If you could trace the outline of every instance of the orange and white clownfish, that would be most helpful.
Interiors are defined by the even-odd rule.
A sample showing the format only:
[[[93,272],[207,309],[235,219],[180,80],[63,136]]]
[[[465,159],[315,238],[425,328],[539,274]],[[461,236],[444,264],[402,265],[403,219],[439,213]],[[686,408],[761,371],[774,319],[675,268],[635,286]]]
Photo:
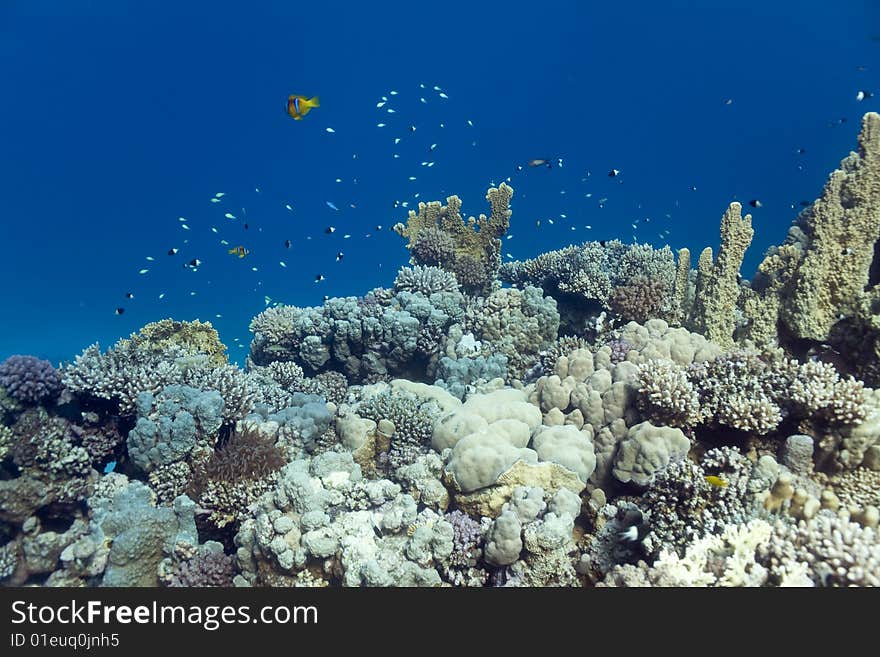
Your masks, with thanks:
[[[301,120],[312,108],[319,107],[319,99],[317,96],[310,98],[300,95],[290,95],[287,102],[287,113],[296,120]]]

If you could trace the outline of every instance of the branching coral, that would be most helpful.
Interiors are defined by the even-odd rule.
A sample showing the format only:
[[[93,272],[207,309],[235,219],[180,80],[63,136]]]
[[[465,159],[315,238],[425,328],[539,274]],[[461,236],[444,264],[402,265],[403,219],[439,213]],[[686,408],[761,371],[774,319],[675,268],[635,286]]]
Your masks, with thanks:
[[[389,465],[394,469],[410,464],[429,450],[434,426],[440,412],[439,405],[407,391],[391,389],[372,396],[361,402],[357,407],[357,414],[362,417],[371,419],[379,425],[384,421],[390,423],[385,430],[390,432]]]
[[[440,267],[417,265],[413,267],[402,267],[395,278],[394,285],[395,291],[401,291],[418,292],[428,297],[435,292],[453,292],[458,291],[458,283],[455,274]]]
[[[460,214],[461,200],[456,196],[449,196],[445,206],[439,202],[419,203],[418,213],[410,211],[406,224],[398,223],[392,228],[399,234],[409,240],[407,246],[410,250],[412,264],[419,265],[439,266],[455,274],[462,287],[471,292],[485,292],[489,290],[501,266],[501,237],[508,230],[511,213],[509,206],[514,189],[503,183],[497,188],[489,188],[486,197],[492,207],[489,218],[482,214],[477,218],[471,217],[465,222]]]
[[[774,526],[769,542],[758,548],[758,560],[767,566],[772,574],[774,582],[781,582],[792,573],[801,573],[801,580],[817,586],[880,586],[880,543],[876,529],[865,527],[850,520],[846,515],[840,516],[828,511],[821,511],[814,519],[801,521],[796,525],[779,520]]]
[[[672,319],[677,316],[673,298],[676,272],[674,257],[669,247],[656,250],[648,245],[628,245],[616,240],[604,242],[590,242],[545,253],[531,260],[508,262],[503,265],[500,273],[501,279],[517,286],[536,285],[559,302],[565,324],[576,322],[572,318],[588,309],[591,301],[597,311],[601,309],[611,310],[615,307],[630,319],[655,317]],[[640,303],[648,303],[647,307],[641,310],[636,307]]]
[[[127,416],[135,415],[138,395],[145,392],[155,395],[168,385],[179,384],[220,391],[226,402],[227,421],[233,421],[247,413],[252,407],[257,391],[243,379],[244,373],[236,367],[225,364],[225,349],[210,324],[197,322],[176,322],[170,319],[146,326],[128,339],[121,339],[103,355],[97,344],[90,346],[62,371],[62,381],[70,391],[84,396],[107,400],[118,404],[120,413]]]
[[[676,426],[694,426],[704,423],[712,423],[744,431],[766,434],[776,429],[784,417],[805,418],[834,425],[857,425],[867,417],[869,410],[864,385],[850,377],[842,379],[832,365],[812,361],[801,364],[787,357],[779,350],[758,350],[754,348],[740,348],[726,353],[709,361],[684,368],[671,361],[649,361],[639,366],[639,395],[636,402],[647,417]]]

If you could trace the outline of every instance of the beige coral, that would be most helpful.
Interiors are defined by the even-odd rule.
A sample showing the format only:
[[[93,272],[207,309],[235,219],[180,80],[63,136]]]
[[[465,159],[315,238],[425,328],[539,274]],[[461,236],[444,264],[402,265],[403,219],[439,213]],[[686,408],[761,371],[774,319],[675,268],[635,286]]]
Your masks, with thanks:
[[[496,277],[501,265],[501,246],[500,237],[508,230],[511,214],[510,203],[514,189],[502,182],[497,188],[489,188],[486,197],[492,209],[488,218],[483,213],[477,218],[471,216],[465,221],[460,214],[461,199],[455,195],[448,197],[445,207],[439,202],[419,203],[418,212],[410,210],[406,224],[400,223],[394,225],[393,230],[409,240],[407,245],[413,256],[411,260],[412,264],[438,264],[457,274],[460,261],[463,275],[458,279],[465,287],[486,288]],[[417,255],[413,250],[422,232],[438,230],[451,240],[452,255],[451,262],[416,262]]]
[[[209,322],[194,321],[177,321],[169,318],[147,324],[136,333],[131,335],[128,340],[123,340],[117,345],[117,349],[126,342],[130,342],[131,347],[157,354],[166,353],[171,346],[181,347],[186,353],[206,355],[212,366],[219,367],[228,364],[227,347],[220,341],[218,333]]]
[[[690,319],[691,327],[711,340],[723,346],[732,346],[734,338],[736,305],[740,293],[739,274],[745,252],[750,244],[754,233],[751,223],[751,215],[741,216],[741,203],[732,202],[721,219],[721,244],[717,259],[713,260],[711,247],[705,248],[698,259],[698,273],[695,300]]]

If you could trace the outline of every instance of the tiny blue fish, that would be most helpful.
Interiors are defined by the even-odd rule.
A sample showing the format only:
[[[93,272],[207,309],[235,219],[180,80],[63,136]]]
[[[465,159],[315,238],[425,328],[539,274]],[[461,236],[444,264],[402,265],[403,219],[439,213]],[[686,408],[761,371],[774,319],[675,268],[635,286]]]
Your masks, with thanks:
[[[337,207],[334,203],[330,201],[326,201],[326,205],[335,211],[339,211]]]

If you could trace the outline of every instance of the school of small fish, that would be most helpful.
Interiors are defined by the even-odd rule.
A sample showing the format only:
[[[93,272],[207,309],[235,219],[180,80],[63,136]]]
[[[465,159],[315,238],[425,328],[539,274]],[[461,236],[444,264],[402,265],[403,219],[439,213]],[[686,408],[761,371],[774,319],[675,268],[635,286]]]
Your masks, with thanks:
[[[382,118],[374,124],[384,134],[391,132],[388,155],[394,160],[407,161],[415,154],[411,164],[431,173],[427,178],[406,173],[403,179],[413,188],[409,198],[390,198],[388,203],[391,210],[408,207],[417,203],[422,193],[414,184],[433,186],[430,198],[440,197],[435,191],[439,183],[441,192],[445,164],[454,165],[455,149],[444,141],[420,137],[424,133],[428,136],[446,135],[447,122],[453,121],[448,112],[454,101],[440,85],[419,84],[414,96],[393,88],[375,101],[375,110],[382,112]],[[605,163],[609,183],[602,184],[589,169],[582,169],[576,175],[580,189],[561,187],[558,196],[567,197],[570,191],[577,193],[582,202],[580,206],[569,201],[566,210],[551,216],[533,217],[530,223],[526,217],[516,223],[522,230],[532,222],[535,230],[549,230],[560,222],[560,228],[569,231],[587,230],[588,239],[592,239],[593,223],[585,223],[584,219],[607,207],[614,195],[608,184],[623,185],[627,178],[619,163]],[[564,164],[563,156],[545,152],[541,156],[511,164],[511,173],[503,181],[517,183],[519,198],[526,198],[528,186],[517,176],[559,176]],[[241,230],[249,231],[252,223],[259,234],[270,225],[264,217],[249,220],[247,206],[231,207],[230,199],[239,195],[220,191],[209,197],[209,203],[223,207],[221,213],[225,223],[224,233]],[[340,215],[340,220],[350,225],[352,220],[348,210],[358,210],[359,202],[351,196],[356,193],[357,176],[334,176],[333,181],[342,190],[335,199],[323,201],[327,209]],[[189,239],[174,239],[170,236],[166,255],[182,265],[174,256],[184,252],[182,268],[193,273],[200,271],[204,262],[199,256],[207,258],[213,267],[219,266],[220,258],[214,258],[207,248],[196,253]],[[293,119],[304,123],[295,129],[308,130],[311,122],[321,118],[310,113],[321,106],[318,96],[292,94],[287,97],[286,112]],[[221,238],[218,244],[235,260],[277,256],[279,253],[268,253],[262,248],[252,255],[250,244],[238,244],[229,248],[231,239]],[[290,214],[298,233],[302,234],[299,212],[295,207],[306,207],[309,200],[283,198],[276,200],[276,207]],[[652,222],[652,218],[643,211],[641,204],[636,204],[631,222],[632,240],[639,243],[639,228]],[[474,120],[470,117],[456,122],[471,147],[477,146]],[[191,211],[190,218],[178,217],[179,229],[192,232],[204,223]],[[277,251],[290,250],[293,256],[297,248],[292,240],[278,238]],[[875,95],[869,89],[860,89],[855,97],[859,103]],[[331,239],[338,239],[336,225],[327,225],[322,232]],[[672,229],[661,226],[655,234],[660,241],[668,239]],[[361,233],[363,239],[368,239],[384,230],[382,225],[375,225],[374,231]],[[753,198],[747,202],[753,209],[761,209],[764,204],[759,198]],[[338,128],[324,125],[318,128],[328,135],[336,134]],[[342,263],[345,255],[341,250],[335,250],[335,263]],[[317,283],[327,280],[326,273],[317,273],[312,280]],[[669,211],[658,218],[662,222],[670,222],[674,216]],[[212,235],[222,234],[218,224],[209,226]],[[137,274],[144,276],[152,273],[152,268],[139,268]],[[791,208],[809,206],[808,201],[790,203]],[[287,261],[276,259],[278,268],[288,270]],[[126,312],[126,307],[118,306],[113,310],[118,317]],[[262,295],[264,304],[279,303],[267,295]],[[135,293],[128,291],[123,294],[128,301],[135,300]],[[433,106],[445,119],[440,122],[432,113]],[[263,280],[256,280],[254,290],[259,291],[263,286]],[[828,124],[836,126],[846,121],[843,117]],[[263,188],[255,185],[254,194],[263,195]],[[162,266],[151,254],[146,261]],[[249,270],[257,274],[261,269],[254,263]],[[571,183],[570,177],[559,178],[560,184]],[[798,146],[795,155],[803,155],[807,150]],[[349,135],[354,126],[340,126]],[[408,102],[416,97],[419,103],[413,108]],[[503,256],[509,260],[515,257],[509,250]],[[734,99],[727,98],[723,104],[731,106]],[[697,192],[697,186],[693,184],[687,188],[692,192]],[[352,153],[352,160],[359,161],[359,153]],[[505,235],[506,240],[514,239],[514,232]],[[674,200],[674,208],[680,209],[680,200]],[[352,233],[345,233],[341,239],[351,239]],[[167,293],[161,292],[157,299],[164,300]],[[186,290],[190,296],[196,296],[196,290]],[[304,241],[312,240],[314,236],[305,234]],[[525,252],[520,257],[530,257],[534,254]],[[494,186],[502,181],[490,180]],[[389,219],[399,220],[393,214]],[[724,485],[713,481],[713,485]],[[430,154],[427,160],[423,154]]]

